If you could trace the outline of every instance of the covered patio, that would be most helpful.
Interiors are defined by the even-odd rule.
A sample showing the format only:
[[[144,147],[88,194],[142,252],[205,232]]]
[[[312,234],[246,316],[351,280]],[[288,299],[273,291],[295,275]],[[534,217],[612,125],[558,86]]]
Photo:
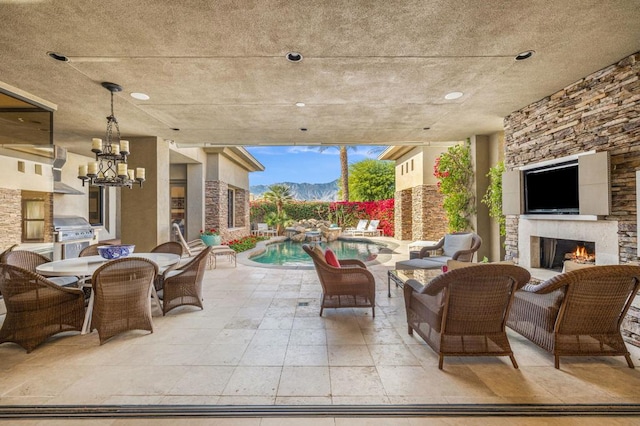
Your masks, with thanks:
[[[582,416],[597,413],[598,417],[579,417],[576,423],[602,422],[607,413],[637,415],[640,407],[640,371],[628,369],[622,357],[564,358],[560,370],[553,369],[553,357],[516,333],[508,333],[520,368],[515,370],[506,357],[447,358],[443,370],[438,370],[438,356],[417,336],[407,335],[402,289],[392,288],[391,297],[387,297],[387,272],[397,260],[408,258],[406,242],[393,249],[392,255],[370,265],[377,281],[377,317],[371,318],[370,309],[326,309],[323,317],[318,316],[321,289],[314,270],[269,268],[252,265],[245,253],[239,255],[237,268],[221,260],[216,269],[206,270],[204,285],[204,310],[184,306],[163,317],[154,312],[154,333],[130,332],[119,335],[101,346],[96,333],[55,336],[30,354],[13,344],[0,345],[3,379],[0,384],[0,417],[14,412],[28,416],[51,409],[72,417],[83,413],[99,417],[114,415],[111,419],[95,419],[89,424],[176,424],[243,424],[249,425],[292,424],[302,421],[298,416],[322,417],[303,421],[312,425],[369,424],[373,425],[472,424],[512,424],[515,418],[482,417],[509,414],[527,417],[526,424],[566,424],[567,418],[535,418],[541,413],[573,412]],[[606,420],[611,424],[633,424],[634,418],[617,417]],[[42,421],[25,419],[17,424],[59,424],[54,420]],[[635,362],[640,358],[640,349],[629,346]],[[472,410],[474,418],[457,418],[466,410]],[[160,416],[182,416],[178,419],[148,419]],[[261,418],[239,419],[247,415]],[[362,424],[350,416],[360,416]],[[84,425],[89,419],[76,420]]]

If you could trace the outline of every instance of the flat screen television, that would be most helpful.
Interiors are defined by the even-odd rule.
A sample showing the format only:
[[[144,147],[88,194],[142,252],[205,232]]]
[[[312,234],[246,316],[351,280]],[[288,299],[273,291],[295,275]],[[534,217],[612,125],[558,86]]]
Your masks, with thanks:
[[[577,160],[524,171],[525,214],[579,214],[578,162]]]

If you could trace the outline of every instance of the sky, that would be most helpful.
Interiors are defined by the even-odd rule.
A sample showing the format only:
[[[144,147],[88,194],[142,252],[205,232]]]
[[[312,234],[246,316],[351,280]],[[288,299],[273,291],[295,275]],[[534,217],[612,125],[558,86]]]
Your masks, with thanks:
[[[249,174],[249,185],[269,185],[283,182],[306,183],[328,183],[337,180],[340,176],[339,146],[328,147],[324,152],[320,153],[317,146],[254,146],[245,148],[266,168],[264,172],[253,172]],[[373,149],[379,147],[367,146],[355,146],[348,150],[349,164],[367,159],[376,159],[379,154],[370,152]]]

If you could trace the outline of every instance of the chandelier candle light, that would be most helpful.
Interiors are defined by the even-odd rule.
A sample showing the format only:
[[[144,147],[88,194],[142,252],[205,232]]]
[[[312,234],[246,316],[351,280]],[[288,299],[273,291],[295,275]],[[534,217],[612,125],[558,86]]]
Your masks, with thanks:
[[[113,93],[122,91],[122,87],[114,83],[102,82],[102,86],[111,92],[111,114],[107,118],[107,127],[105,140],[93,137],[91,150],[95,155],[96,161],[79,166],[78,178],[82,180],[83,187],[87,180],[90,185],[97,186],[127,187],[131,188],[135,182],[141,187],[145,179],[145,168],[128,169],[127,157],[130,153],[129,146],[129,141],[120,139],[120,131],[118,123],[113,111]],[[114,125],[116,132],[115,138],[113,132]]]

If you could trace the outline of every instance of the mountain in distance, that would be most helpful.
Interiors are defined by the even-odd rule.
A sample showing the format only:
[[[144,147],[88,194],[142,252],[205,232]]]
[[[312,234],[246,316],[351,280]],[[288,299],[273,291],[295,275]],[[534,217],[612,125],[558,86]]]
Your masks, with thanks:
[[[286,185],[289,187],[292,195],[295,200],[306,201],[338,201],[338,186],[335,180],[334,182],[313,184],[311,183],[302,183],[284,182],[278,184]],[[250,188],[250,193],[256,198],[261,198],[263,193],[269,190],[269,185],[252,185]]]

